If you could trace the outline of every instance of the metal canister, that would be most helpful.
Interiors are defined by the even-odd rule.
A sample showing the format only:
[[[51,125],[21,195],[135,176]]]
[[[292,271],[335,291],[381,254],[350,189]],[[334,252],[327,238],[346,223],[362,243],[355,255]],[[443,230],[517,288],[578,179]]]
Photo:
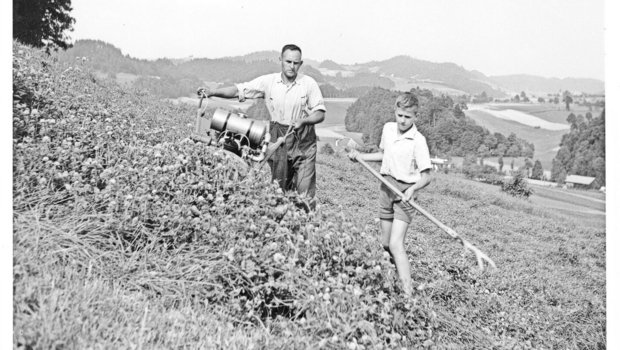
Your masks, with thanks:
[[[229,131],[237,134],[246,136],[250,142],[250,146],[254,148],[260,146],[261,143],[266,133],[266,125],[259,121],[249,118],[245,118],[237,114],[224,109],[219,108],[214,112],[211,124],[211,128],[219,132]]]

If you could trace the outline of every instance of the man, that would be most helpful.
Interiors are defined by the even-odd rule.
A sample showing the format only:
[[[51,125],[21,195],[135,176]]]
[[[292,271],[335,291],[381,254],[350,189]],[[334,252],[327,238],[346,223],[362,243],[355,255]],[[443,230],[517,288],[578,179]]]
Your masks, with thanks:
[[[314,78],[298,73],[303,63],[301,50],[298,46],[290,44],[283,47],[280,56],[281,72],[261,76],[249,82],[211,90],[201,89],[207,97],[212,96],[227,98],[238,98],[241,102],[248,98],[264,98],[266,106],[270,114],[271,118],[268,128],[272,140],[285,135],[289,129],[293,128],[294,134],[286,138],[283,144],[268,161],[272,171],[272,178],[276,180],[284,191],[295,190],[300,194],[307,197],[311,209],[315,209],[316,179],[315,163],[317,147],[314,125],[323,122],[326,109],[321,92]]]

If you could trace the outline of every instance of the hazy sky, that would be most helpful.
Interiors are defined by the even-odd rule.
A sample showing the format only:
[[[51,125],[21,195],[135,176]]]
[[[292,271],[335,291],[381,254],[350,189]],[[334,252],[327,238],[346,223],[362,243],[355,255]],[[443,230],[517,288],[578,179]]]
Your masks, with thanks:
[[[524,73],[550,77],[582,77],[604,79],[604,0],[529,0],[509,1],[487,0],[412,0],[304,1],[270,0],[261,1],[243,0],[232,1],[192,0],[174,2],[159,0],[73,0],[73,14],[76,21],[71,39],[99,39],[112,44],[133,57],[142,58],[220,57],[240,55],[263,50],[279,50],[285,43],[296,43],[301,46],[305,57],[320,60],[329,59],[346,64],[386,59],[401,54],[434,62],[453,62],[469,70],[478,70],[487,75],[496,75]]]

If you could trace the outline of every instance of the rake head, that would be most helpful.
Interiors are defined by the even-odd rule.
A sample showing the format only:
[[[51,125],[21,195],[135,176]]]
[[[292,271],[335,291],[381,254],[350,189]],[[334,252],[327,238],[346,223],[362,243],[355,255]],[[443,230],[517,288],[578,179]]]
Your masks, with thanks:
[[[461,242],[465,248],[466,249],[472,251],[475,255],[480,270],[483,271],[484,269],[484,263],[486,260],[486,262],[493,270],[497,269],[496,265],[492,259],[490,258],[484,253],[476,247],[467,241],[461,238]]]

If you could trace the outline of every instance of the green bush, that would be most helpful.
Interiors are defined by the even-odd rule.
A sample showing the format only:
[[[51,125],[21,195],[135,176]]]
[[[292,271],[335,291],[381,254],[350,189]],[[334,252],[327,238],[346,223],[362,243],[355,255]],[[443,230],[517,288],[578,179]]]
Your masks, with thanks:
[[[502,191],[516,197],[528,198],[534,191],[527,183],[524,172],[516,172],[511,180],[505,180],[502,185]]]
[[[321,154],[332,155],[335,153],[334,149],[330,143],[326,143],[321,147],[320,152]]]

